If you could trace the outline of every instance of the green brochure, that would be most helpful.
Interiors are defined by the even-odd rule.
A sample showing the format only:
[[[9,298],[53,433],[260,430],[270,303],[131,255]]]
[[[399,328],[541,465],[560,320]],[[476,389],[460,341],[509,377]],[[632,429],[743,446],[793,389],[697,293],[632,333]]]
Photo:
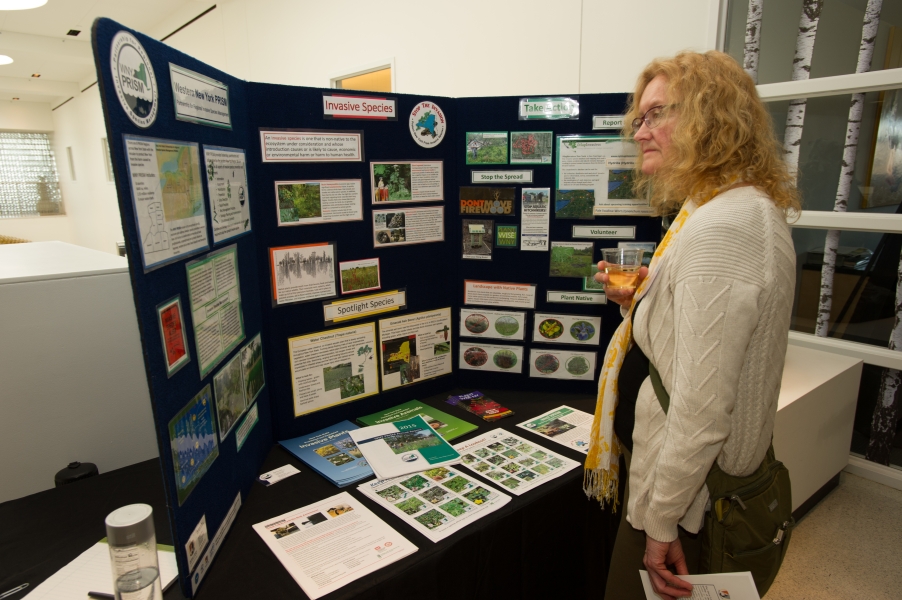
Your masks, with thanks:
[[[411,418],[420,414],[428,424],[446,441],[450,441],[469,432],[476,430],[478,426],[467,422],[416,400],[413,400],[373,414],[357,418],[357,422],[364,426],[369,426],[398,421]]]

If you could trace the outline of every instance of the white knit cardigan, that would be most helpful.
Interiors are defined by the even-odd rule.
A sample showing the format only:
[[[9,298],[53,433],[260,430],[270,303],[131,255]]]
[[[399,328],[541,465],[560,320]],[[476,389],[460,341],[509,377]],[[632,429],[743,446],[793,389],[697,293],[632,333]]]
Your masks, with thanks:
[[[788,330],[795,289],[795,252],[786,218],[763,191],[750,186],[727,191],[695,210],[667,252],[667,260],[638,308],[633,327],[634,340],[659,371],[672,402],[665,415],[647,378],[638,393],[629,482],[630,489],[627,517],[632,526],[661,542],[677,539],[677,524],[692,533],[700,531],[709,497],[704,481],[715,459],[725,472],[743,477],[758,468],[771,441],[788,339]]]

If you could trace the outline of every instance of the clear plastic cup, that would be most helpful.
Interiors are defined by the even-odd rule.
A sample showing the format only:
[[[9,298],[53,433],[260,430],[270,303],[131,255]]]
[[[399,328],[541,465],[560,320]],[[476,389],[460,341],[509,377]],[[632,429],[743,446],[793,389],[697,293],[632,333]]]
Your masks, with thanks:
[[[606,287],[612,290],[623,291],[632,291],[636,289],[638,282],[639,270],[642,265],[643,250],[632,248],[611,248],[602,250],[602,256],[606,264],[605,269],[609,281]]]

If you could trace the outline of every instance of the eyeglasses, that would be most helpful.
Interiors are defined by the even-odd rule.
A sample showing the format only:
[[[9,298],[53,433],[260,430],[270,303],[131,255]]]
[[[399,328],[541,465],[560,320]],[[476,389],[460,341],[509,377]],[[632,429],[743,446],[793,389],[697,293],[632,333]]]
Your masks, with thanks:
[[[677,106],[675,103],[670,105],[659,105],[651,108],[640,117],[633,120],[631,124],[632,133],[635,135],[641,127],[644,122],[650,130],[660,125],[664,118],[667,108]]]

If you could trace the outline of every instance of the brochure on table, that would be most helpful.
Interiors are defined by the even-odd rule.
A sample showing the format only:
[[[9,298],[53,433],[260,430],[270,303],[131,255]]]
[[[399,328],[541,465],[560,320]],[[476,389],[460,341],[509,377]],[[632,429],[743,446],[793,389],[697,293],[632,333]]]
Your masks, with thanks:
[[[623,236],[595,242],[594,251],[623,242],[657,242],[661,220],[629,215],[574,222],[555,215],[559,136],[590,135],[593,114],[616,114],[624,109],[626,94],[574,94],[581,116],[568,120],[520,121],[518,97],[449,98],[430,95],[392,94],[391,98],[361,92],[393,115],[328,112],[323,89],[245,82],[108,19],[98,19],[92,31],[94,53],[162,465],[182,592],[194,596],[275,441],[306,436],[335,424],[458,387],[594,393],[595,349],[547,345],[537,354],[531,335],[536,313],[581,315],[580,332],[602,351],[620,320],[616,305],[557,305],[547,290],[581,292],[582,278],[550,276],[550,241],[573,241],[573,224],[600,225]],[[490,260],[462,260],[463,218],[492,220],[483,243],[501,229],[522,240],[495,244]],[[460,368],[460,345],[454,336],[466,332],[469,337],[490,337],[498,346],[479,368]],[[487,216],[460,212],[460,188],[486,187],[485,197],[467,211],[497,211]],[[503,134],[475,137],[494,150],[468,166],[466,132]],[[209,532],[199,561],[191,563],[186,548],[202,518]],[[345,281],[340,262],[369,268],[356,274],[361,281]],[[180,317],[161,315],[177,299]],[[190,446],[194,434],[199,435],[197,457]],[[624,174],[607,171],[608,184]],[[561,369],[548,372],[556,359]]]

